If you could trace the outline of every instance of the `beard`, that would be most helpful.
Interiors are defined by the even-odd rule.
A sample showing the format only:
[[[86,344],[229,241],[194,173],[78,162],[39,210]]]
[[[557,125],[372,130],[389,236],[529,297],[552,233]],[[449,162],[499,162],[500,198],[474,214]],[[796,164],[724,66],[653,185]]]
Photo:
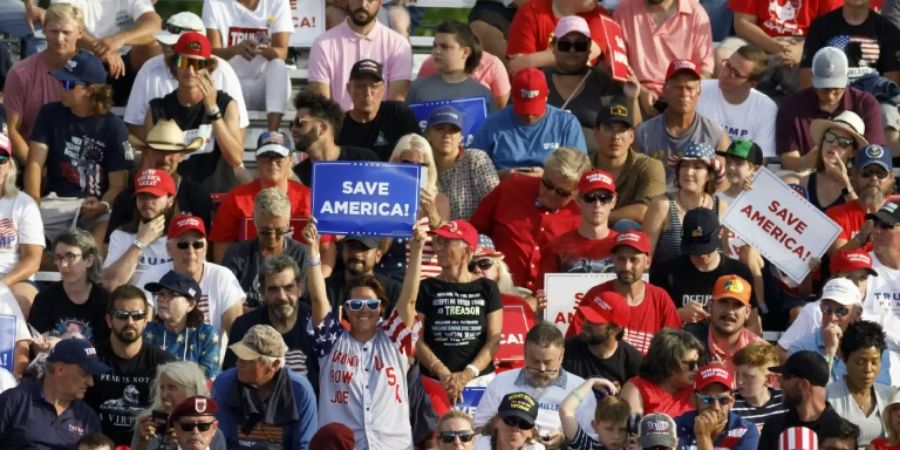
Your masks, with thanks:
[[[885,192],[877,185],[870,185],[863,188],[859,195],[859,199],[867,206],[874,208],[880,208],[884,202],[885,196]]]
[[[133,343],[140,339],[142,335],[140,331],[135,327],[131,326],[127,326],[120,329],[114,329],[113,332],[117,339],[124,343],[129,344]]]
[[[319,139],[319,133],[314,129],[302,134],[298,134],[295,144],[295,148],[299,151],[304,152],[308,152],[309,148]]]
[[[585,344],[589,346],[596,345],[600,345],[605,344],[609,340],[611,336],[607,334],[582,334],[580,338]]]
[[[297,304],[296,300],[292,301],[288,299],[281,299],[273,303],[275,304],[270,308],[272,313],[275,317],[279,319],[284,320],[290,319],[294,315],[297,310]]]
[[[789,389],[784,389],[782,394],[783,398],[782,403],[790,408],[795,408],[799,406],[802,402],[802,397],[799,392]]]
[[[355,10],[350,13],[350,18],[354,25],[361,27],[366,26],[373,22],[376,18],[375,14],[371,14],[362,7]],[[366,17],[365,19],[359,20],[355,16],[360,12],[365,13]]]

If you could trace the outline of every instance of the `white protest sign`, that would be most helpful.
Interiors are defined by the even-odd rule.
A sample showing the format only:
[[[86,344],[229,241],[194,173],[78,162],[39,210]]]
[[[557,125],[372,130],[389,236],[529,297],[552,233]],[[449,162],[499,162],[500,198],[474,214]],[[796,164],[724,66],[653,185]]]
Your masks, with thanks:
[[[752,189],[741,193],[722,218],[722,223],[744,241],[756,248],[761,254],[795,282],[800,284],[809,272],[809,258],[820,258],[836,239],[841,229],[823,213],[771,172],[761,168],[752,180]]]
[[[290,45],[293,47],[310,47],[316,37],[325,32],[325,0],[290,0],[291,14],[295,30],[290,39]]]
[[[564,335],[575,314],[575,308],[580,302],[584,294],[593,287],[616,278],[615,273],[546,273],[544,281],[544,288],[547,299],[547,306],[545,310],[545,320],[549,321],[558,327]]]

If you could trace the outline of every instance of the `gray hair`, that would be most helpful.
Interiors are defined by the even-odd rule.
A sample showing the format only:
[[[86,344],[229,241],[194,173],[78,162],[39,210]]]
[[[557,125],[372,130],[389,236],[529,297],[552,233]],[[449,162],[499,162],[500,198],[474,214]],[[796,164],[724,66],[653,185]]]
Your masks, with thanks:
[[[278,274],[289,269],[293,271],[295,280],[300,284],[302,280],[302,273],[297,263],[292,258],[285,254],[265,257],[258,269],[258,283],[262,289],[265,285],[265,279],[269,276]]]
[[[209,391],[205,376],[200,366],[196,363],[192,361],[176,361],[157,366],[156,375],[153,380],[150,387],[149,396],[151,403],[150,407],[138,415],[142,417],[150,415],[153,410],[163,410],[160,388],[160,379],[163,374],[177,384],[183,387],[187,398],[198,395],[205,396],[209,396]],[[139,424],[140,420],[134,423]],[[173,404],[173,408],[177,406]]]
[[[589,157],[584,153],[576,149],[568,147],[558,147],[544,162],[544,170],[556,172],[568,180],[578,181],[585,172],[591,168],[591,163]]]
[[[259,360],[263,361],[264,364],[268,365],[272,365],[276,361],[280,362],[279,368],[286,368],[286,357],[279,357],[263,355],[260,355]]]
[[[2,190],[0,193],[4,198],[12,198],[18,195],[19,191],[16,185],[17,171],[17,166],[13,157],[10,157],[7,164],[11,165],[8,172],[2,183]]]
[[[277,217],[290,217],[291,213],[291,204],[286,194],[277,188],[273,187],[260,190],[256,196],[254,202],[254,217],[258,216]]]
[[[51,249],[51,253],[58,244],[64,244],[70,246],[79,248],[82,253],[82,259],[89,257],[93,257],[93,263],[87,271],[87,277],[89,281],[95,284],[101,284],[103,279],[102,276],[102,268],[103,262],[95,241],[93,235],[89,232],[79,228],[64,232],[58,236]]]

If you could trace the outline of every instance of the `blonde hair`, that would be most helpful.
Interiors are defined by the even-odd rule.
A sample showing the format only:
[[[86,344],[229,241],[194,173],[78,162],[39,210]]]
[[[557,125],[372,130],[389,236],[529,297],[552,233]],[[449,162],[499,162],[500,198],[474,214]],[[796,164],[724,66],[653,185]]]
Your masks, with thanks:
[[[280,217],[290,217],[291,213],[291,204],[286,194],[277,188],[273,187],[260,190],[257,194],[254,200],[254,218],[259,216]]]
[[[428,179],[425,186],[431,191],[436,193],[441,191],[438,184],[437,168],[430,143],[423,137],[415,133],[411,133],[403,136],[398,140],[389,158],[389,162],[400,162],[399,156],[403,151],[412,150],[421,154],[425,159],[428,172]]]
[[[453,419],[461,419],[467,422],[471,428],[473,425],[473,419],[470,415],[460,410],[450,410],[441,417],[437,425],[437,429],[440,430],[441,426],[446,422]]]
[[[65,3],[55,3],[50,5],[46,10],[43,24],[46,29],[47,24],[65,19],[75,21],[81,30],[84,30],[84,16],[82,11],[77,7],[71,4]]]
[[[631,409],[629,403],[617,396],[607,396],[597,403],[595,411],[594,420],[598,422],[602,421],[620,423],[624,424],[631,413]]]
[[[743,366],[745,365],[765,369],[778,365],[779,361],[778,355],[774,347],[767,342],[763,341],[749,344],[734,354],[732,361],[735,366]]]
[[[557,172],[566,179],[576,181],[580,180],[582,174],[591,169],[591,163],[589,157],[584,153],[571,147],[560,147],[551,154],[544,162],[544,170]]]
[[[10,156],[7,163],[10,167],[4,179],[0,185],[0,197],[13,198],[18,195],[19,191],[16,185],[17,171],[17,166],[14,158]]]

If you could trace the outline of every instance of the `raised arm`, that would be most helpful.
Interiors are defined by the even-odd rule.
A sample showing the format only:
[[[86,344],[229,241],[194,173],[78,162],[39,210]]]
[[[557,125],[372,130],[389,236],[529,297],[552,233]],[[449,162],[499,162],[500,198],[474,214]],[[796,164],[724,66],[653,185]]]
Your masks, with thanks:
[[[321,257],[319,249],[319,236],[314,219],[310,219],[307,223],[303,231],[303,236],[307,243],[308,249],[307,270],[307,288],[309,293],[312,311],[311,316],[312,325],[314,328],[319,326],[331,310],[331,306],[327,294],[325,282],[321,266]],[[418,289],[418,283],[415,288]]]
[[[401,292],[400,297],[396,306],[396,310],[407,328],[411,328],[415,322],[416,316],[415,305],[418,295],[420,280],[422,253],[426,236],[426,232],[425,227],[419,226],[415,226],[413,232],[413,236],[410,242],[410,254],[409,261],[405,275]]]
[[[616,388],[610,381],[600,378],[592,378],[587,380],[570,393],[559,406],[559,415],[563,432],[567,441],[572,441],[575,437],[580,426],[576,416],[576,411],[587,396],[593,395],[592,390],[594,389],[606,391],[607,395],[616,395]]]

